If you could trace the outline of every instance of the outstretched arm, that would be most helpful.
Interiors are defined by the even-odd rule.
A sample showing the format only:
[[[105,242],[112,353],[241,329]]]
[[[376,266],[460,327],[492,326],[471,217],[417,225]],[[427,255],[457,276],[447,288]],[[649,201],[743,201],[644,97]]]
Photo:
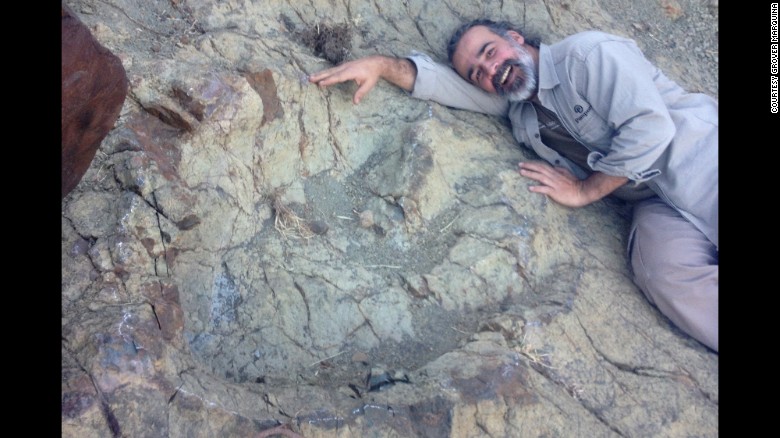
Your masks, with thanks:
[[[310,75],[309,81],[321,87],[325,87],[335,84],[353,80],[357,83],[358,88],[353,97],[353,103],[358,104],[362,98],[374,87],[380,78],[385,80],[409,92],[413,90],[417,72],[416,65],[406,58],[398,58],[381,55],[374,55],[344,63],[332,68],[321,71]]]

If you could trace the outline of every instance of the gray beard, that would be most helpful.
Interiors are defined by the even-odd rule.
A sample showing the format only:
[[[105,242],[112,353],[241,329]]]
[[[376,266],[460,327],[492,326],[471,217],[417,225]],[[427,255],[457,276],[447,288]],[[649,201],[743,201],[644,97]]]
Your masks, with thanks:
[[[511,86],[509,91],[502,91],[500,94],[506,95],[510,101],[517,102],[522,101],[526,101],[532,97],[537,90],[537,77],[535,71],[535,65],[531,54],[521,45],[512,39],[507,39],[518,54],[517,59],[507,62],[510,64],[518,67],[522,70],[524,79],[516,78],[516,83]]]

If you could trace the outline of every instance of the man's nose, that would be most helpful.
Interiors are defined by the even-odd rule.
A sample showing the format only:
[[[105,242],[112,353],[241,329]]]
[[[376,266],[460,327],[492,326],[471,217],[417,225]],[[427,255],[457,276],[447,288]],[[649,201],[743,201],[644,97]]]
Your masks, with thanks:
[[[482,63],[481,69],[482,67],[483,72],[487,77],[488,79],[492,78],[498,69],[498,62],[488,61],[487,60]]]
[[[485,61],[485,64],[484,69],[486,74],[488,78],[492,78],[496,73],[498,70],[498,63],[492,60],[488,61]]]

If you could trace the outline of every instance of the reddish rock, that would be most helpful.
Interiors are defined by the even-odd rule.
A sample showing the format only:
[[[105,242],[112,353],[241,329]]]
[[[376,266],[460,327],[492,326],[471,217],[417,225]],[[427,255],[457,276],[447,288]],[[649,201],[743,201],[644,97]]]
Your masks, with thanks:
[[[246,74],[247,80],[252,87],[259,95],[263,103],[263,117],[261,126],[273,120],[284,116],[284,112],[279,98],[277,92],[277,88],[271,71],[267,69],[260,72]]]
[[[112,128],[118,117],[128,90],[128,80],[120,59],[99,43],[88,29],[78,18],[73,11],[63,4],[62,9],[62,114],[62,197],[68,194],[78,183],[90,165],[101,142]]]

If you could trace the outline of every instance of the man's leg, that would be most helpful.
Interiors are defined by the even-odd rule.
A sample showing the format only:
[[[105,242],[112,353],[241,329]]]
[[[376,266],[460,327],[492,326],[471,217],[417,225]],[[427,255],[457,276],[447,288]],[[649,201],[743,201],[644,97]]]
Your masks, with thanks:
[[[656,197],[636,203],[634,207],[634,214],[629,252],[635,282],[650,300],[664,314],[681,329],[710,348],[718,352],[718,257],[716,248],[701,232],[675,210]]]

